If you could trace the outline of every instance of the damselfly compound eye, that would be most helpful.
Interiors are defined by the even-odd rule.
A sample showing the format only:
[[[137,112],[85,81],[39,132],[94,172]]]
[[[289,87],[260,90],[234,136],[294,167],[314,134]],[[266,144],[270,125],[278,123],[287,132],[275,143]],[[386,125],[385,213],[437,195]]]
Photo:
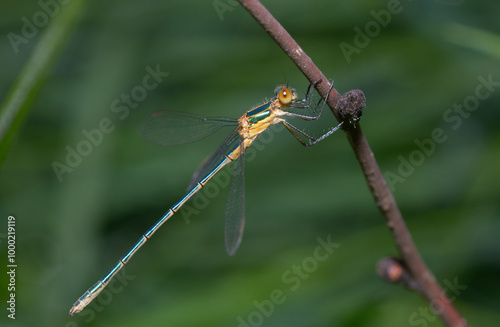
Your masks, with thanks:
[[[279,91],[278,96],[279,101],[283,104],[288,104],[292,101],[293,97],[292,91],[289,89],[285,87],[286,88],[283,88]]]

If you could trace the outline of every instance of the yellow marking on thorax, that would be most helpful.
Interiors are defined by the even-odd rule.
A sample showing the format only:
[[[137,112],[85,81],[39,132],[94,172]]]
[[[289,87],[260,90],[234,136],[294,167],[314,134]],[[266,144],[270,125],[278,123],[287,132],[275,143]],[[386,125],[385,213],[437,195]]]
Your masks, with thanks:
[[[243,150],[250,146],[253,141],[255,141],[258,136],[272,125],[282,122],[284,120],[279,116],[283,116],[285,113],[279,108],[288,106],[280,102],[278,98],[274,97],[271,101],[270,112],[269,116],[261,120],[256,123],[250,123],[247,115],[251,110],[246,113],[238,119],[239,127],[238,133],[239,133],[243,140]],[[235,150],[227,157],[232,160],[236,159],[241,155],[241,147]]]

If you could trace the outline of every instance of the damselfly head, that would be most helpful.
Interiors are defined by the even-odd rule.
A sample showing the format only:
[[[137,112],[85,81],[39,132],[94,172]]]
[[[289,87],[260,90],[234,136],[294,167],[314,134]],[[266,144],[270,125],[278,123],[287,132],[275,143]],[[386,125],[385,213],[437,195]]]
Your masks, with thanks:
[[[285,84],[280,84],[275,88],[275,93],[277,97],[281,104],[287,105],[293,102],[293,101],[297,99],[297,96],[295,90],[287,87]]]

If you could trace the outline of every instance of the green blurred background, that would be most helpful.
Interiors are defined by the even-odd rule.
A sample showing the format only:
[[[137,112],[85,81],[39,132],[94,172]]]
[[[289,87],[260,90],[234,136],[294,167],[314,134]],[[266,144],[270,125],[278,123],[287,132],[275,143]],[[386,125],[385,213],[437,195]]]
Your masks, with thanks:
[[[0,262],[7,263],[7,216],[15,215],[17,244],[16,321],[6,318],[7,274],[0,274],[1,326],[245,326],[318,326],[442,326],[438,318],[426,313],[429,306],[421,297],[400,287],[385,283],[374,272],[379,258],[397,253],[385,223],[375,206],[361,172],[342,131],[307,150],[282,129],[264,136],[256,155],[246,163],[246,231],[237,255],[229,258],[224,249],[224,213],[228,187],[214,187],[206,206],[200,197],[189,208],[205,207],[192,215],[176,214],[126,267],[126,278],[119,280],[82,313],[70,319],[67,312],[75,300],[110,269],[148,227],[184,194],[185,188],[197,166],[226,136],[223,132],[197,143],[168,149],[148,144],[140,135],[141,122],[154,110],[171,110],[235,118],[272,95],[275,85],[286,81],[303,95],[309,83],[246,11],[225,1],[94,1],[82,3],[75,0],[63,6],[48,20],[51,25],[66,11],[77,8],[74,31],[66,21],[55,27],[70,34],[41,88],[28,107],[25,119],[15,133],[0,169]],[[421,254],[442,285],[457,283],[467,287],[448,291],[471,326],[493,326],[500,320],[500,207],[499,203],[500,153],[499,111],[500,89],[496,84],[485,100],[474,101],[480,77],[500,81],[500,29],[498,23],[500,3],[492,1],[402,1],[384,28],[373,18],[394,1],[267,1],[263,2],[328,77],[333,78],[340,93],[358,87],[366,93],[367,103],[361,124],[384,173],[401,178],[394,185],[394,193]],[[1,58],[0,97],[3,101],[49,26],[42,26],[15,49],[9,39],[9,32],[22,36],[25,20],[42,19],[48,7],[35,1],[2,1],[0,54]],[[102,121],[110,121],[115,130],[104,135],[75,168],[58,179],[52,163],[65,164],[69,146],[74,151],[86,138],[81,130],[94,131]],[[129,106],[121,100],[142,85],[148,67],[170,73],[157,86]],[[363,30],[372,27],[370,40],[347,59],[339,44],[355,45],[356,27]],[[324,261],[313,260],[319,237],[340,245]],[[447,137],[422,156],[416,142],[430,139],[438,127]],[[282,292],[281,303],[268,307],[273,292]],[[450,112],[465,101],[474,111]],[[309,274],[300,274],[292,267],[304,265]],[[336,123],[331,113],[325,112],[328,126]],[[413,168],[401,167],[404,161],[413,162]]]

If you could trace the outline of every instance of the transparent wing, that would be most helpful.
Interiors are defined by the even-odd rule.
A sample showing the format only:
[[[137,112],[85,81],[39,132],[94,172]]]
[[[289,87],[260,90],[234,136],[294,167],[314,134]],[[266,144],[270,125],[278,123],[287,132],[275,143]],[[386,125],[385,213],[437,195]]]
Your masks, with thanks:
[[[226,206],[225,219],[225,244],[227,253],[231,256],[235,254],[239,247],[242,239],[245,221],[245,202],[244,171],[244,166],[245,162],[244,149],[242,142],[240,142],[240,155],[237,159],[235,165],[233,179],[231,183],[228,199]]]
[[[234,129],[220,146],[208,157],[204,160],[200,166],[193,175],[187,189],[191,189],[194,185],[209,173],[223,160],[226,154],[227,154],[237,146],[240,141],[240,136],[238,132],[238,128]]]
[[[230,118],[224,117],[208,118],[192,114],[182,113],[170,111],[159,111],[154,113],[145,120],[142,126],[142,135],[147,141],[154,144],[166,146],[177,145],[193,142],[201,139],[215,132],[221,128],[227,126],[238,126],[237,120]]]

